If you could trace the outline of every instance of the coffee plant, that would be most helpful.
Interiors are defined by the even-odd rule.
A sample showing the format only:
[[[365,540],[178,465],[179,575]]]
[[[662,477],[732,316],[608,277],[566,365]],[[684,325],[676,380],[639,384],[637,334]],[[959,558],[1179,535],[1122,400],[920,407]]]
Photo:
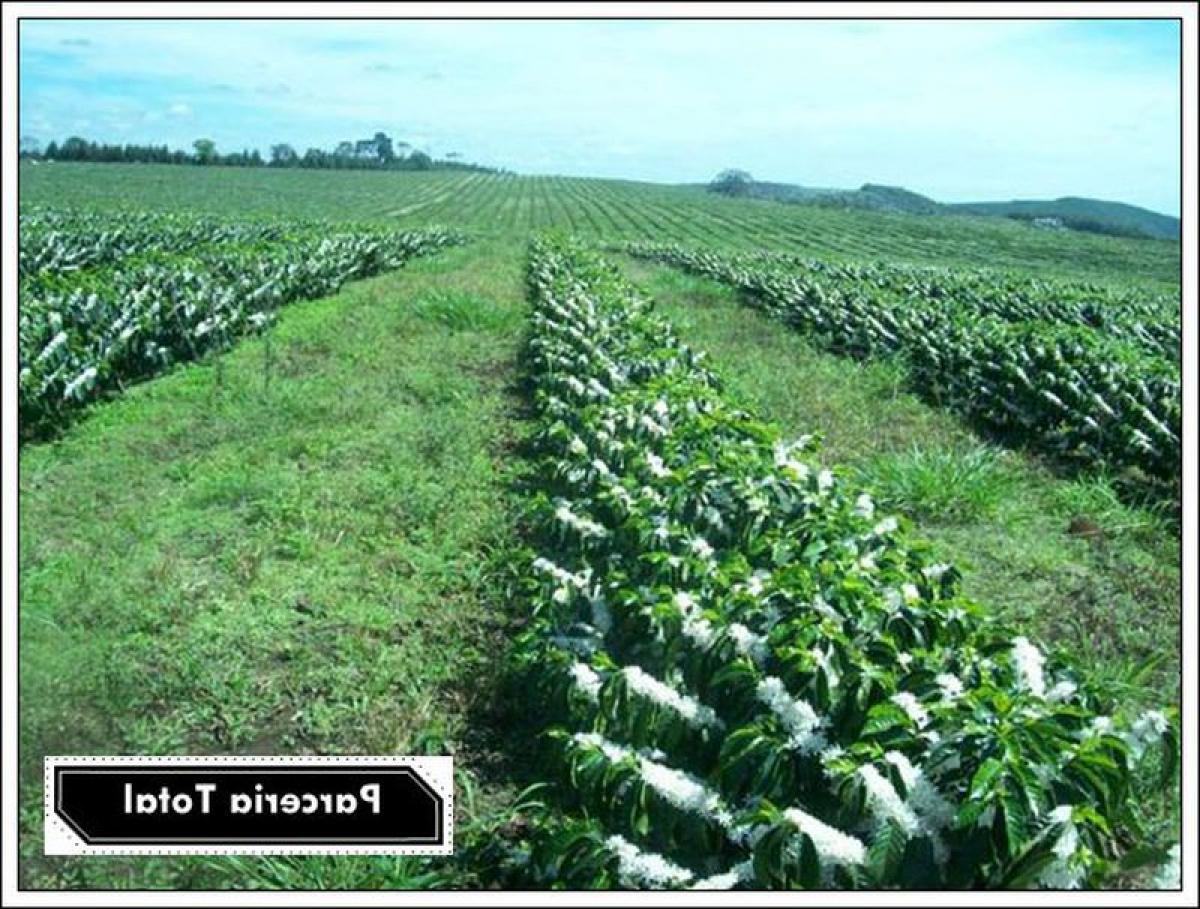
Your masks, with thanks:
[[[1027,279],[1008,279],[987,290],[983,276],[953,277],[950,271],[899,266],[823,264],[776,256],[725,256],[668,245],[633,244],[628,252],[722,281],[740,289],[748,302],[807,335],[825,349],[862,358],[898,354],[909,361],[914,386],[920,393],[1024,444],[1075,464],[1137,473],[1138,484],[1160,498],[1177,499],[1181,464],[1182,403],[1179,364],[1179,308],[1165,302],[1070,286],[1058,296],[1058,286]],[[780,259],[794,266],[780,269]]]
[[[463,241],[458,234],[438,229],[399,231],[370,228],[316,231],[285,224],[224,227],[212,233],[203,218],[176,234],[167,246],[134,248],[120,244],[164,216],[150,216],[104,248],[112,263],[102,267],[94,248],[62,241],[55,249],[71,249],[79,270],[34,276],[21,283],[19,326],[19,406],[23,434],[51,433],[83,406],[130,383],[162,373],[172,365],[229,345],[239,336],[269,324],[278,308],[293,301],[329,295],[345,282],[399,267],[410,259]],[[186,238],[194,238],[192,230],[208,237],[209,244],[187,252]],[[41,232],[34,230],[32,244],[42,243]],[[79,230],[85,233],[92,220],[85,217]]]
[[[817,463],[811,437],[787,441],[733,402],[699,352],[680,342],[647,302],[598,257],[566,242],[535,241],[528,270],[533,310],[528,359],[538,419],[538,491],[530,507],[529,622],[514,656],[526,709],[547,719],[548,775],[558,796],[507,859],[515,879],[530,886],[687,888],[1074,887],[1099,885],[1121,866],[1168,859],[1164,844],[1143,842],[1132,803],[1140,787],[1172,784],[1178,747],[1176,710],[1130,712],[1088,683],[1069,661],[1005,627],[959,593],[956,569],[932,561],[896,517],[880,514],[871,496]]]

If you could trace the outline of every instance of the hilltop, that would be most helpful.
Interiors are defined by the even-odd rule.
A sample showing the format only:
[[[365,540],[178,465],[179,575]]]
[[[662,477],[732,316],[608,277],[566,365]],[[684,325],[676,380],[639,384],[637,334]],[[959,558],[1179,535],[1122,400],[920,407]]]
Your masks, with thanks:
[[[1174,240],[1180,240],[1180,219],[1126,203],[1070,196],[1051,200],[1021,200],[986,202],[943,203],[903,187],[866,183],[857,189],[817,188],[785,183],[752,181],[739,186],[736,194],[742,197],[835,208],[857,209],[906,214],[935,215],[969,214],[990,217],[1002,217],[1031,224],[1039,228],[1081,231],[1106,235]]]
[[[1004,202],[982,202],[951,204],[944,207],[950,210],[982,215],[998,215],[1020,220],[1031,220],[1037,218],[1058,218],[1066,228],[1126,236],[1146,236],[1161,239],[1180,240],[1181,224],[1179,219],[1136,206],[1118,202],[1076,197],[1063,197],[1051,201],[1019,200]]]

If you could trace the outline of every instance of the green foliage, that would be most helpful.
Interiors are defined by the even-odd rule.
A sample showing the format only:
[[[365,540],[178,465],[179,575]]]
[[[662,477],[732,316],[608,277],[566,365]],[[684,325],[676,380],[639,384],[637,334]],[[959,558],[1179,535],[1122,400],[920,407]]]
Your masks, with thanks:
[[[539,494],[529,514],[540,547],[528,586],[534,618],[517,647],[517,661],[563,693],[551,736],[561,752],[562,810],[588,820],[588,855],[607,849],[624,886],[681,886],[719,879],[721,886],[1062,886],[1099,881],[1132,825],[1131,780],[1147,752],[1173,748],[1173,719],[1159,712],[1126,713],[1106,690],[1089,688],[1070,667],[992,620],[958,594],[954,570],[928,561],[893,519],[879,517],[870,495],[849,493],[836,475],[811,463],[811,439],[787,445],[724,396],[716,379],[607,265],[571,246],[535,244],[529,271],[535,306],[529,361],[541,420]],[[695,738],[711,733],[719,747],[695,747]],[[528,863],[534,881],[546,863]]]
[[[1132,472],[1131,482],[1158,498],[1178,499],[1180,481],[1182,404],[1178,361],[1179,311],[1167,300],[1107,296],[1085,285],[1060,296],[1053,287],[1027,282],[989,287],[980,275],[961,279],[890,266],[850,266],[788,259],[784,269],[774,257],[729,257],[664,245],[634,244],[629,252],[722,280],[742,290],[751,304],[815,339],[824,348],[862,358],[901,355],[909,365],[913,386],[928,398],[968,416],[1018,444],[1027,444],[1066,462]]]
[[[285,225],[237,225],[215,232],[216,245],[192,251],[191,246],[211,228],[203,219],[195,225],[179,218],[168,220],[142,216],[127,233],[118,224],[96,237],[96,217],[83,215],[76,224],[69,214],[33,215],[22,256],[30,277],[22,284],[19,332],[21,425],[24,435],[47,434],[61,428],[73,411],[140,379],[158,374],[175,364],[230,345],[238,337],[269,324],[276,309],[291,302],[330,294],[346,281],[399,267],[409,259],[462,241],[460,236],[443,231],[403,232],[361,228],[355,232],[298,231]],[[261,247],[253,241],[287,238]]]

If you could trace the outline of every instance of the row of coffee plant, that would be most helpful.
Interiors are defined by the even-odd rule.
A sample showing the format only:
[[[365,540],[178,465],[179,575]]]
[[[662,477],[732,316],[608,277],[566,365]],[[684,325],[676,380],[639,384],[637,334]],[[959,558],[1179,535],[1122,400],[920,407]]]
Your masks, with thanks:
[[[462,240],[459,235],[442,230],[399,231],[370,228],[295,234],[280,227],[291,239],[272,244],[206,246],[191,254],[146,254],[124,263],[77,272],[72,281],[35,281],[22,284],[19,321],[19,406],[23,434],[34,435],[57,429],[76,409],[136,381],[159,374],[176,363],[193,359],[211,349],[221,349],[243,334],[269,324],[279,306],[332,293],[345,282],[399,267],[412,257],[430,253]]]
[[[789,269],[761,263],[762,259],[728,256],[667,245],[637,244],[628,248],[632,254],[714,278],[742,290],[747,301],[809,336],[826,349],[863,358],[899,353],[910,362],[914,386],[924,395],[1022,443],[1068,461],[1132,474],[1140,484],[1168,497],[1176,495],[1180,478],[1182,405],[1178,360],[1156,353],[1156,331],[1169,323],[1121,313],[1120,306],[1090,308],[1084,297],[1033,300],[1028,284],[1022,294],[982,294],[978,280],[958,286],[951,278],[912,280],[909,271],[881,266],[809,265]],[[1079,318],[1054,310],[1059,303]],[[1177,340],[1163,347],[1176,349]]]
[[[1177,734],[1174,710],[1128,713],[1062,657],[999,625],[958,592],[956,569],[930,560],[894,517],[879,513],[870,495],[817,463],[810,438],[785,441],[723,393],[720,381],[606,262],[571,244],[537,241],[528,270],[534,309],[528,355],[538,417],[538,493],[531,505],[530,620],[515,648],[524,710],[549,720],[554,807],[535,819],[509,865],[525,884],[576,887],[1071,887],[1101,883],[1129,855],[1139,862],[1164,858],[1164,844],[1143,843],[1132,806],[1151,762],[1172,779]]]
[[[247,244],[282,240],[286,231],[305,227],[275,220],[253,221],[229,221],[212,216],[184,213],[142,211],[105,212],[39,207],[20,212],[19,220],[19,273],[24,282],[39,278],[50,281],[72,276],[77,271],[115,262],[131,256],[147,253],[190,252],[201,246],[221,244]]]
[[[1117,287],[990,269],[936,266],[891,262],[839,262],[786,253],[760,251],[716,256],[725,267],[737,266],[754,271],[773,270],[820,277],[836,282],[843,291],[852,289],[888,299],[890,295],[910,304],[914,299],[925,305],[944,301],[973,314],[993,316],[1008,322],[1038,321],[1092,328],[1133,343],[1158,356],[1179,360],[1181,353],[1181,308],[1179,295],[1138,287]],[[637,244],[639,248],[651,254],[661,251],[696,259],[696,265],[714,253],[655,244]]]

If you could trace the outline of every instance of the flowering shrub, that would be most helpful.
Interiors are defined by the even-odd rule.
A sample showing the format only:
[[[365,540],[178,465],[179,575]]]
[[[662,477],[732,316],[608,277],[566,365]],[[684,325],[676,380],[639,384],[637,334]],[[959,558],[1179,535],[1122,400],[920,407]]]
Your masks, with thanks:
[[[955,569],[930,562],[894,517],[878,515],[871,497],[815,463],[811,438],[786,442],[731,401],[699,353],[682,344],[608,265],[575,246],[537,241],[528,271],[534,306],[529,356],[539,417],[540,491],[531,511],[540,553],[531,563],[528,584],[533,616],[515,651],[530,709],[546,714],[561,785],[560,811],[545,818],[519,862],[528,881],[569,886],[688,887],[1067,887],[1098,883],[1121,857],[1131,829],[1130,793],[1138,763],[1150,749],[1161,751],[1169,777],[1177,740],[1173,711],[1129,715],[1076,677],[1070,665],[1003,627],[958,593]]]
[[[40,276],[50,282],[59,277],[140,254],[188,252],[202,245],[246,244],[279,240],[300,225],[275,220],[253,221],[227,221],[211,216],[170,212],[126,211],[113,213],[42,207],[23,210],[20,215],[19,274],[24,281]]]
[[[1181,469],[1182,404],[1179,368],[1179,310],[1177,301],[1149,300],[1096,289],[1009,279],[989,288],[985,276],[955,278],[946,271],[877,265],[860,266],[813,262],[778,256],[727,256],[644,242],[627,247],[632,254],[693,271],[740,288],[753,304],[836,352],[865,357],[902,352],[912,365],[914,384],[926,396],[1055,455],[1119,469],[1136,468],[1169,494],[1177,493]]]
[[[132,219],[130,229],[90,240],[85,237],[89,216],[75,232],[67,232],[64,220],[41,213],[22,237],[22,255],[32,274],[21,285],[19,328],[19,403],[22,428],[55,429],[76,409],[132,381],[159,374],[174,363],[190,360],[207,350],[226,346],[239,336],[269,324],[280,305],[330,294],[345,282],[399,267],[409,259],[463,241],[459,235],[441,230],[391,231],[368,228],[350,231],[287,234],[286,225],[261,223],[208,230],[209,245],[189,254],[182,252],[211,219],[199,219],[195,227],[187,219],[152,216]],[[123,257],[153,254],[124,265]],[[108,269],[86,270],[115,261]],[[154,227],[163,227],[164,234],[154,237]]]

